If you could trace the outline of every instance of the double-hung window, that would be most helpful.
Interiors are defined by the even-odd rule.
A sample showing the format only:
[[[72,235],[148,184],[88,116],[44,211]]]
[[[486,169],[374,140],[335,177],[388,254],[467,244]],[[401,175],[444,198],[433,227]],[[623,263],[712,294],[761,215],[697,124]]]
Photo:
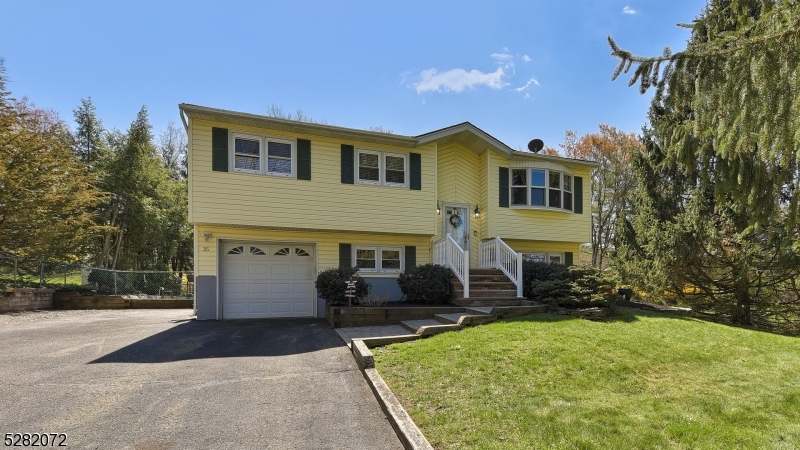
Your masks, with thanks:
[[[262,136],[232,133],[233,145],[233,171],[240,172],[263,174],[289,177],[294,176],[295,146],[293,140],[284,139]]]
[[[528,192],[527,169],[512,169],[512,194],[511,196],[513,205],[521,205],[528,206],[527,190]]]
[[[546,170],[531,169],[531,206],[546,206],[546,191],[545,180]]]
[[[562,204],[561,199],[562,190],[561,192],[561,172],[549,171],[548,196],[548,206],[552,208],[561,208]]]
[[[572,177],[566,174],[562,174],[563,182],[563,208],[567,210],[573,210],[572,199]]]
[[[402,251],[401,247],[356,246],[354,246],[356,267],[359,267],[359,272],[374,273],[380,272],[385,273],[397,273],[401,272],[403,266]]]
[[[408,155],[358,149],[356,173],[357,182],[361,184],[367,184],[391,186],[396,187],[408,187]]]
[[[522,207],[541,207],[573,211],[573,177],[565,173],[547,169],[517,169],[511,168],[510,194],[511,206]]]

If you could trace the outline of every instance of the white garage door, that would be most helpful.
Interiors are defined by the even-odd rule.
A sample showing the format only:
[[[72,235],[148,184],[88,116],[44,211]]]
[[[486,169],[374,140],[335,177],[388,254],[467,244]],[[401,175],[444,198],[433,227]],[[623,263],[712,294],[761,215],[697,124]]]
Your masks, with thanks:
[[[309,317],[313,315],[313,285],[315,277],[314,246],[298,244],[250,243],[232,242],[222,244],[222,296],[223,318]]]

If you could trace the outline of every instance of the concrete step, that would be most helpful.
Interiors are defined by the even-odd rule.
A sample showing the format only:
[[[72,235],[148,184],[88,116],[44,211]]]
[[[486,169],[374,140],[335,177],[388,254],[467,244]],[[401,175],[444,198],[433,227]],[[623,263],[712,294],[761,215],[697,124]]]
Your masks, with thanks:
[[[452,313],[448,314],[435,314],[433,318],[442,323],[449,324],[457,324],[460,318],[468,314],[464,313]]]
[[[422,326],[440,325],[442,323],[432,318],[430,319],[408,320],[399,322],[401,323],[399,324],[414,333]]]
[[[404,327],[412,331],[419,336],[428,336],[450,331],[458,330],[464,327],[462,325],[454,324],[445,324],[438,320],[432,319],[426,319],[422,320],[417,320],[401,321],[400,324]]]
[[[474,297],[487,298],[496,298],[500,297],[501,298],[512,297],[516,298],[517,293],[516,289],[488,289],[480,290],[482,289],[473,290],[471,285],[469,294],[470,298]],[[453,292],[453,296],[457,298],[459,297],[463,297],[464,291],[461,289],[454,289]]]
[[[464,314],[454,313],[452,314],[438,314],[434,316],[439,321],[446,324],[456,324],[464,326],[483,324],[491,322],[497,319],[495,315],[479,314]]]
[[[494,314],[493,309],[494,311],[494,307],[490,306],[478,306],[474,307],[469,307],[465,308],[466,312],[473,314],[477,314],[492,315]]]

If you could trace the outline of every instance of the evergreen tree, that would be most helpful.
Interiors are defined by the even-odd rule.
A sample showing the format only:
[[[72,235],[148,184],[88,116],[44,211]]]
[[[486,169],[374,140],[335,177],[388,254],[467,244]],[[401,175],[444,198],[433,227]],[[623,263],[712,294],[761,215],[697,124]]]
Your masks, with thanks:
[[[90,97],[87,99],[81,99],[81,106],[73,110],[73,112],[77,128],[74,134],[75,143],[74,148],[75,153],[81,161],[87,164],[93,165],[100,156],[105,131],[101,121],[97,118],[96,109]]]
[[[187,220],[188,192],[187,180],[175,177],[175,167],[163,159],[156,148],[146,107],[142,107],[126,133],[115,131],[107,135],[107,145],[110,149],[110,156],[102,166],[102,186],[112,194],[103,209],[104,234],[98,245],[97,263],[105,267],[121,269],[156,270],[185,270],[190,268],[192,251],[192,232]]]
[[[798,238],[798,200],[800,129],[800,9],[796,1],[752,0],[712,0],[691,26],[692,34],[685,51],[673,54],[667,48],[661,57],[645,58],[620,49],[609,37],[613,55],[621,60],[614,77],[636,65],[630,84],[638,82],[642,93],[655,86],[649,127],[645,129],[645,149],[632,160],[638,188],[634,197],[635,216],[618,230],[625,242],[615,258],[623,277],[647,288],[651,294],[676,298],[702,309],[728,314],[735,323],[775,326],[800,321],[800,294],[795,286],[800,266]]]

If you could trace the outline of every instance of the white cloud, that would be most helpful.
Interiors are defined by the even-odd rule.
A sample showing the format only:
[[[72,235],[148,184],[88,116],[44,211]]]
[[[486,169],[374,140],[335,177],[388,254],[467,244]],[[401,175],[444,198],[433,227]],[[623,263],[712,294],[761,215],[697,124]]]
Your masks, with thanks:
[[[498,90],[508,85],[504,80],[505,74],[502,67],[498,67],[496,71],[489,73],[485,73],[479,70],[475,70],[467,71],[461,68],[452,69],[441,73],[435,68],[425,70],[420,73],[421,80],[413,84],[418,94],[426,92],[451,92],[460,93],[467,89],[473,89],[478,86],[484,85],[492,89]]]
[[[527,55],[523,55],[522,60],[527,63],[528,62],[532,61],[532,59]]]
[[[494,53],[489,56],[499,62],[508,62],[513,60],[513,55],[506,53]]]
[[[508,51],[509,51],[507,47],[502,47],[502,51],[506,53],[508,53]]]
[[[632,15],[637,13],[637,11],[632,8],[628,6],[625,6],[623,9],[623,13],[626,14]]]
[[[535,85],[536,86],[540,86],[539,82],[538,81],[535,77],[533,77],[528,80],[524,86],[517,88],[515,88],[515,91],[520,92],[529,88],[531,84]]]
[[[530,98],[530,94],[528,93],[526,93],[524,97],[524,99],[528,99]]]

